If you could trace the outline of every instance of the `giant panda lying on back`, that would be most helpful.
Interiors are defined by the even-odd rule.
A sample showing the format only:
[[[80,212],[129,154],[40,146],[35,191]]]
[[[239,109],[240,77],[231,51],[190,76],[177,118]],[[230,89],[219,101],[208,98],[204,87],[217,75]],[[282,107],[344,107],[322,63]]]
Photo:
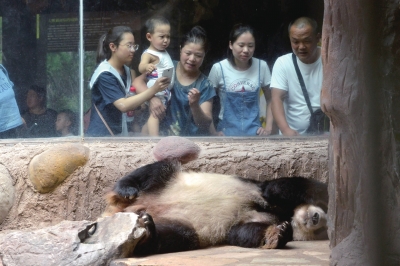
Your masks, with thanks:
[[[134,212],[139,214],[139,221],[147,230],[146,236],[139,242],[132,255],[143,255],[191,250],[195,249],[224,244],[255,248],[259,247],[270,249],[284,247],[289,240],[306,240],[327,239],[326,216],[326,211],[328,200],[326,185],[317,181],[300,177],[282,178],[264,182],[255,182],[235,176],[209,173],[183,172],[180,168],[180,162],[172,159],[159,161],[139,168],[117,181],[112,192],[107,195],[107,207],[103,216],[108,216],[118,212]]]

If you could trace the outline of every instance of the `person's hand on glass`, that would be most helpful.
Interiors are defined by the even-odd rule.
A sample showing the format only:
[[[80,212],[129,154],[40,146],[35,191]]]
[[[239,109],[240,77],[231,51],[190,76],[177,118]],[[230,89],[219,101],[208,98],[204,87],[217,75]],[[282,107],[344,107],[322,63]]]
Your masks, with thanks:
[[[281,129],[283,135],[286,136],[296,136],[300,134],[296,131],[290,128],[286,128],[288,129],[282,131]]]
[[[269,130],[263,127],[259,127],[256,133],[257,135],[262,136],[266,136],[270,135],[272,130]]]

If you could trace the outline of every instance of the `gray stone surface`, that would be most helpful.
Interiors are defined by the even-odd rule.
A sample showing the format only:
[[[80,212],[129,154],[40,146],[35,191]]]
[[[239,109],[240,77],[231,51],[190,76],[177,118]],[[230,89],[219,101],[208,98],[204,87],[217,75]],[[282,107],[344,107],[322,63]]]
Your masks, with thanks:
[[[0,260],[4,265],[13,266],[18,266],[22,265],[31,266],[50,266],[77,265],[81,266],[104,265],[108,265],[113,259],[125,258],[130,255],[145,230],[146,229],[136,226],[137,215],[130,213],[119,213],[110,217],[100,218],[96,222],[86,221],[64,221],[57,225],[36,230],[22,230],[0,234]]]
[[[7,169],[4,165],[0,164],[0,224],[4,221],[7,216],[10,209],[13,206],[14,202],[14,196],[15,190],[13,185],[11,176]]]

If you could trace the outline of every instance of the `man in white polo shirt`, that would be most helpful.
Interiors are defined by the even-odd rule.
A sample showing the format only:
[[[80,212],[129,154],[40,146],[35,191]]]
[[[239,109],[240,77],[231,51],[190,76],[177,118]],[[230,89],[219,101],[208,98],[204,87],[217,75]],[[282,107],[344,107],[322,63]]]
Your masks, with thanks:
[[[292,57],[292,52],[278,58],[275,63],[273,68],[271,80],[272,99],[271,101],[272,113],[281,133],[286,136],[293,136],[305,133],[309,125],[310,111],[305,100],[295,68]],[[292,49],[294,53],[307,90],[313,111],[320,109],[320,94],[322,86],[323,73],[322,69],[321,50],[318,44],[320,37],[317,24],[313,19],[306,17],[302,17],[297,19],[289,25],[289,35]]]

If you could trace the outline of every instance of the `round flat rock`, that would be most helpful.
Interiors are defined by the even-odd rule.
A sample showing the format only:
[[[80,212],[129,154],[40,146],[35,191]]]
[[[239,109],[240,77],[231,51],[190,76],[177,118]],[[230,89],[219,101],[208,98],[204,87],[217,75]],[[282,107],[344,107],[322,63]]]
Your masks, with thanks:
[[[200,147],[192,141],[188,139],[182,137],[176,136],[170,136],[161,139],[156,145],[153,149],[153,154],[156,160],[159,161],[169,159],[176,159],[183,164],[187,163],[193,160],[197,159],[200,152]]]

